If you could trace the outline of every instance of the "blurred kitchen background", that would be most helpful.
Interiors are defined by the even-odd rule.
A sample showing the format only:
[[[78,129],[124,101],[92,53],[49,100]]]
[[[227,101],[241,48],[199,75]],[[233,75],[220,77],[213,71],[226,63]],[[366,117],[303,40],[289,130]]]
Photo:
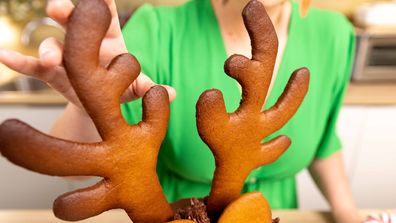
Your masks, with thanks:
[[[383,1],[345,0],[341,1],[327,0],[315,0],[314,6],[340,11],[354,22],[358,36],[357,56],[352,81],[348,91],[338,127],[343,141],[346,166],[356,200],[359,208],[396,208],[396,179],[395,175],[396,171],[396,1]],[[62,111],[66,101],[47,87],[44,83],[19,75],[0,64],[0,123],[8,118],[18,118],[43,131],[48,131],[54,121]],[[16,50],[25,54],[36,56],[39,43],[47,37],[54,36],[61,40],[64,32],[50,19],[45,16],[45,0],[0,0],[0,47]],[[74,182],[59,178],[51,178],[26,171],[0,158],[0,209],[43,208],[51,208],[53,200],[57,195],[93,182]],[[306,172],[299,175],[299,189],[300,205],[302,209],[327,209],[328,207]],[[138,6],[146,2],[154,4],[174,5],[184,2],[184,0],[116,0],[124,22]]]

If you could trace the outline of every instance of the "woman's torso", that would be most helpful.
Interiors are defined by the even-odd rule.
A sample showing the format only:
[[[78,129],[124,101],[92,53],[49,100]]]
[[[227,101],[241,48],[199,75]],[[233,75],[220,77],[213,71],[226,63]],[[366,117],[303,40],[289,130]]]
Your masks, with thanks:
[[[209,0],[195,0],[178,7],[160,7],[144,6],[133,16],[124,29],[125,41],[130,52],[136,56],[142,65],[143,72],[150,76],[156,83],[171,85],[177,90],[178,97],[171,105],[171,114],[168,133],[163,143],[159,157],[160,166],[187,181],[210,184],[215,166],[212,153],[199,137],[195,121],[195,105],[200,94],[207,89],[216,88],[222,91],[228,111],[233,112],[239,105],[240,93],[237,82],[227,76],[222,69],[227,55],[217,22]],[[250,179],[258,179],[270,181],[293,177],[297,173],[309,165],[313,158],[328,156],[337,146],[334,125],[342,96],[349,74],[353,49],[350,49],[353,44],[351,27],[345,19],[337,14],[312,9],[305,19],[300,18],[297,4],[293,2],[293,7],[289,30],[289,36],[277,77],[265,108],[274,104],[286,85],[289,78],[294,70],[301,67],[308,67],[311,71],[311,80],[309,92],[299,110],[286,126],[266,140],[284,134],[291,138],[292,144],[287,152],[275,163],[258,169],[251,174]],[[130,124],[138,122],[141,116],[141,102],[137,101],[122,106],[124,115]]]

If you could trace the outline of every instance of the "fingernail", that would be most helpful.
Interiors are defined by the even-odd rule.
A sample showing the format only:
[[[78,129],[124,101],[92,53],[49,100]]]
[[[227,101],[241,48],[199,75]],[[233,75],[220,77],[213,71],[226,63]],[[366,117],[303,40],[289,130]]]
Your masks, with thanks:
[[[170,101],[172,101],[176,98],[177,94],[177,93],[176,89],[170,86],[165,85],[164,87],[167,89]]]
[[[42,59],[45,58],[50,58],[55,55],[53,53],[51,50],[45,50],[41,53],[41,57]]]
[[[173,93],[176,94],[176,89],[170,86],[165,86],[165,87],[169,93]]]
[[[41,64],[46,67],[56,66],[56,62],[54,58],[55,56],[54,52],[48,51],[46,52],[45,52],[41,55],[40,60],[41,60]]]

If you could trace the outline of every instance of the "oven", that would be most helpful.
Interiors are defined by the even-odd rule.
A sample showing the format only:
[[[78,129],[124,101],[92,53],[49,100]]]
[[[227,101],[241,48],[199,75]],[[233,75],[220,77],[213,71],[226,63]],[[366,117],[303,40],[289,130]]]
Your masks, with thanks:
[[[393,31],[370,31],[358,32],[357,39],[357,50],[353,74],[352,77],[354,81],[396,81],[396,28],[392,28]]]

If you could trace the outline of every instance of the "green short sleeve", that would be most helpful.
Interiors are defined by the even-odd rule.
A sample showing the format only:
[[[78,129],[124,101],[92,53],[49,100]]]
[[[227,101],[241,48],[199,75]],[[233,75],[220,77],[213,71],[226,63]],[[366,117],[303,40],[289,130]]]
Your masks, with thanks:
[[[328,118],[325,132],[322,138],[318,149],[316,154],[316,158],[325,159],[329,157],[340,150],[342,147],[341,141],[337,133],[337,122],[339,114],[343,104],[345,93],[348,87],[353,65],[355,53],[355,36],[353,28],[349,22],[342,19],[340,23],[342,24],[340,30],[344,30],[346,31],[339,34],[339,39],[337,39],[340,50],[337,50],[334,56],[339,58],[339,73],[335,75],[339,76],[338,77],[334,87],[334,95],[331,109]]]
[[[158,17],[155,10],[153,6],[146,4],[139,8],[133,15],[131,19],[127,22],[122,31],[126,46],[129,52],[135,56],[138,60],[141,65],[142,71],[145,74],[155,81],[157,76],[157,66],[156,66],[158,58],[159,42],[159,24]]]
[[[157,14],[153,6],[147,4],[142,6],[136,11],[123,28],[122,32],[128,52],[134,55],[141,65],[141,72],[151,78],[154,82],[158,82],[158,55],[157,51],[159,50],[159,23]],[[142,116],[141,105],[142,104],[141,99],[121,105],[121,110],[127,122],[131,124],[135,124],[139,122]]]

